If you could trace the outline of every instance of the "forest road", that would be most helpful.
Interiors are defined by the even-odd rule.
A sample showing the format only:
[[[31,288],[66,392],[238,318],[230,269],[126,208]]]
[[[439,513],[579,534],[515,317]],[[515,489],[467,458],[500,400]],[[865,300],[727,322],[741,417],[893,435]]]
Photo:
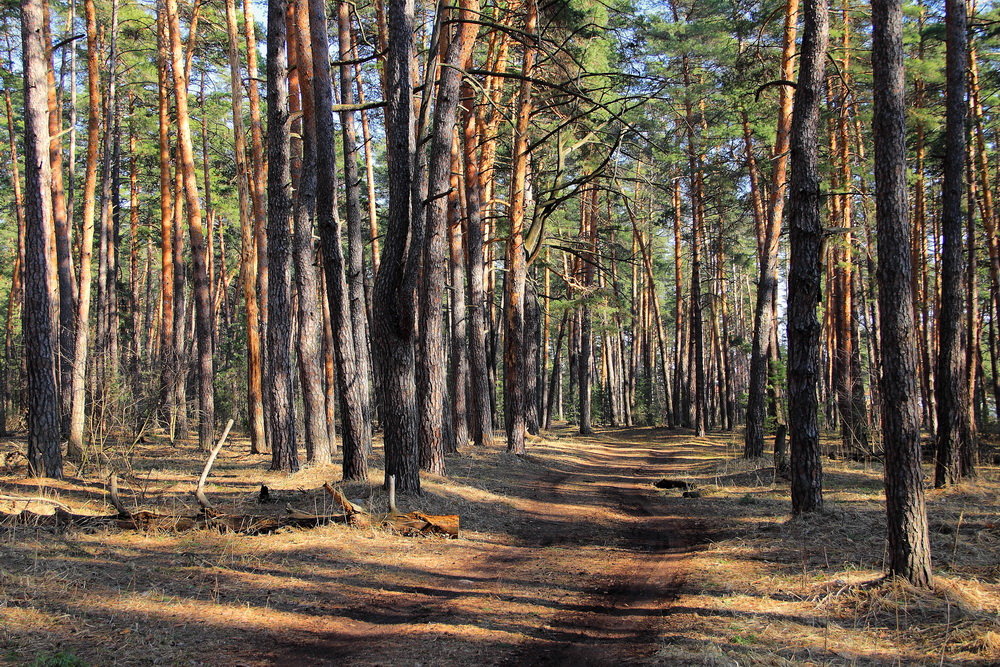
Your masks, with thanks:
[[[566,426],[520,461],[508,458],[496,463],[507,484],[503,510],[499,504],[483,505],[483,511],[503,514],[502,526],[457,540],[415,540],[392,552],[393,563],[371,573],[374,585],[340,599],[332,590],[327,616],[301,632],[270,637],[268,649],[249,664],[314,665],[616,665],[653,664],[672,631],[670,609],[686,583],[687,553],[704,541],[704,521],[689,516],[679,491],[661,492],[653,486],[661,477],[683,475],[687,462],[674,445],[681,436],[662,429],[603,429],[593,436],[579,436]]]
[[[522,537],[530,543],[533,539],[538,548],[539,566],[544,566],[545,547],[582,531],[588,507],[595,516],[601,508],[613,511],[612,527],[584,533],[580,546],[586,548],[587,537],[611,541],[600,572],[587,581],[588,594],[583,602],[550,618],[537,636],[527,640],[499,664],[510,665],[614,665],[653,662],[667,624],[670,607],[681,593],[686,573],[685,554],[702,540],[701,524],[677,516],[676,498],[659,495],[653,485],[661,477],[678,474],[677,458],[659,446],[645,442],[650,430],[621,430],[586,439],[597,453],[542,476],[538,503],[564,510],[534,529],[529,525]]]

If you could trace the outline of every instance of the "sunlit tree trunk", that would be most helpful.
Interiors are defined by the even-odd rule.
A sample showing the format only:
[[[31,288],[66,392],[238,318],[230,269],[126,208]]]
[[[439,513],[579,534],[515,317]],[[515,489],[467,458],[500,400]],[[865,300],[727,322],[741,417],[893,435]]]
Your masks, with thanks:
[[[265,337],[268,312],[268,264],[265,199],[265,194],[267,179],[267,165],[264,149],[263,127],[260,108],[259,81],[257,58],[258,53],[251,0],[243,0],[242,6],[247,65],[247,94],[250,117],[250,171],[248,175],[257,259],[257,295],[259,304],[261,335]],[[262,364],[266,355],[266,347],[262,346]]]
[[[416,371],[419,406],[421,468],[443,475],[445,444],[444,417],[447,397],[447,361],[443,311],[448,263],[448,195],[451,184],[452,150],[456,131],[461,75],[459,68],[468,60],[477,26],[470,22],[461,22],[453,36],[447,24],[443,29],[449,33],[448,47],[439,70],[439,78],[433,116],[427,177],[428,191],[423,239],[422,278],[420,293],[420,317],[419,360]],[[438,18],[443,25],[450,12]]]
[[[580,311],[580,348],[578,362],[579,400],[579,430],[582,435],[592,434],[592,362],[594,357],[591,314],[589,302],[593,285],[597,258],[597,232],[596,189],[582,191],[580,198],[580,237],[584,242],[588,252],[579,259],[583,263],[582,280],[584,301]]]
[[[350,307],[350,326],[355,348],[356,375],[362,420],[371,422],[371,363],[369,342],[367,297],[365,289],[364,258],[364,245],[372,233],[363,227],[360,197],[360,179],[358,171],[357,138],[355,111],[349,107],[355,103],[354,68],[350,63],[340,67],[341,102],[344,106],[341,116],[341,125],[344,154],[345,206],[348,246],[347,262],[345,267]],[[337,5],[338,17],[338,43],[341,62],[350,61],[353,57],[349,5],[340,1]],[[369,210],[374,211],[374,198],[369,191]]]
[[[190,235],[193,266],[195,314],[198,355],[199,413],[199,448],[206,450],[212,448],[214,437],[214,391],[213,346],[211,288],[209,281],[206,246],[202,222],[201,207],[195,171],[193,147],[188,109],[187,78],[184,73],[184,60],[176,0],[165,0],[172,63],[179,155],[179,164],[183,175],[185,203]]]
[[[264,449],[266,440],[264,424],[262,369],[259,302],[257,296],[257,251],[254,234],[254,221],[250,193],[251,181],[243,119],[243,91],[239,56],[238,29],[235,0],[226,0],[226,11],[231,99],[238,207],[239,207],[241,245],[240,270],[247,326],[247,403],[251,444],[251,452],[256,453]]]
[[[119,178],[120,146],[116,67],[117,57],[118,2],[112,2],[108,61],[103,65],[108,77],[106,91],[103,100],[104,132],[101,185],[101,206],[98,235],[97,318],[95,345],[102,353],[95,358],[95,387],[102,415],[99,421],[103,424],[112,400],[112,388],[120,376],[117,340],[117,300],[118,254],[117,250],[119,210]]]
[[[179,371],[174,332],[175,273],[173,241],[174,209],[171,162],[169,106],[170,72],[167,29],[164,12],[158,6],[157,17],[157,64],[158,86],[157,90],[160,204],[161,254],[161,336],[160,349],[161,367],[160,376],[163,413],[172,436],[176,421],[175,378]],[[94,92],[99,92],[96,80],[91,83]],[[90,162],[90,147],[88,142],[88,170]],[[97,129],[89,129],[94,134],[95,142]],[[88,45],[90,41],[90,31],[88,26]],[[96,22],[94,40],[96,45]],[[91,65],[88,55],[88,70]],[[96,153],[93,159],[96,168]],[[91,92],[91,105],[94,99]],[[91,113],[96,113],[91,106]]]
[[[452,159],[451,190],[449,196],[448,225],[450,286],[449,299],[451,314],[449,376],[448,380],[450,397],[453,435],[451,449],[456,451],[467,446],[469,439],[469,418],[468,407],[469,399],[468,320],[465,283],[465,258],[462,227],[461,186],[459,158],[457,145],[453,148]]]
[[[328,57],[329,49],[325,3],[321,0],[310,0],[310,25],[312,44],[314,102],[316,106],[317,223],[322,243],[327,295],[329,306],[340,403],[343,440],[343,473],[345,479],[368,479],[368,453],[371,443],[370,411],[366,411],[368,384],[357,361],[355,333],[351,323],[350,293],[345,274],[345,260],[342,247],[342,231],[334,193],[337,188],[335,169],[336,157],[334,151],[335,131],[333,123],[333,87]],[[387,430],[385,438],[387,451],[392,449]],[[418,491],[419,484],[416,489],[399,487],[400,492]]]
[[[470,381],[470,423],[472,440],[478,446],[492,445],[492,431],[493,427],[490,397],[492,391],[489,378],[486,344],[486,307],[484,288],[484,267],[483,192],[482,175],[479,169],[479,140],[477,116],[471,107],[472,101],[463,113],[462,159],[466,202],[466,256],[468,323],[468,346]],[[465,98],[474,99],[471,85],[464,85],[462,91]]]
[[[774,164],[768,209],[759,259],[760,273],[757,286],[747,404],[744,455],[749,458],[760,458],[764,453],[765,407],[768,379],[769,350],[775,327],[773,318],[778,272],[778,247],[785,203],[793,99],[789,85],[781,86],[778,110],[777,132],[773,154]],[[781,78],[789,82],[793,77],[799,0],[786,0]]]
[[[71,458],[78,459],[83,457],[85,445],[86,392],[89,334],[89,317],[91,302],[92,255],[94,239],[101,98],[99,85],[100,69],[98,58],[96,6],[94,0],[84,0],[87,41],[88,108],[87,143],[83,192],[82,233],[80,247],[79,290],[75,325],[74,358],[71,393],[71,413],[67,453]],[[159,96],[165,96],[165,89],[161,86]],[[166,275],[167,266],[165,262],[163,270]]]
[[[51,171],[49,155],[47,60],[50,56],[43,34],[43,13],[41,0],[21,0],[25,119],[24,123],[26,247],[24,269],[24,303],[22,311],[28,382],[28,462],[31,475],[61,478],[63,473],[60,439],[59,404],[56,355],[59,297],[55,255],[52,210]]]
[[[510,227],[505,256],[507,272],[504,282],[505,301],[504,324],[504,373],[505,421],[507,436],[507,451],[519,455],[525,454],[526,402],[524,379],[527,372],[524,339],[525,298],[527,269],[524,245],[524,233],[528,163],[529,159],[528,134],[532,109],[532,76],[537,49],[530,43],[525,43],[521,70],[522,76],[516,104],[517,109],[512,154],[510,197]],[[537,6],[535,0],[527,0],[527,13],[524,32],[533,36],[537,29]]]
[[[48,156],[51,167],[52,211],[59,293],[58,365],[59,369],[60,413],[63,421],[62,432],[68,434],[71,399],[72,366],[73,362],[76,288],[72,266],[71,245],[71,233],[64,182],[62,140],[62,117],[55,79],[55,73],[50,54],[46,59],[46,67],[48,122],[50,140],[48,150]],[[43,37],[47,50],[51,42],[50,28],[51,22],[48,0],[43,0]]]
[[[295,64],[303,115],[301,124],[302,164],[298,182],[294,220],[294,259],[296,271],[298,330],[296,345],[303,409],[306,448],[309,461],[319,465],[333,461],[327,428],[325,395],[323,389],[322,343],[323,339],[323,312],[320,298],[317,254],[313,242],[313,222],[317,212],[316,135],[316,124],[313,88],[310,84],[314,79],[308,0],[297,0],[293,6],[291,26],[295,38],[290,40],[290,49],[295,48]]]

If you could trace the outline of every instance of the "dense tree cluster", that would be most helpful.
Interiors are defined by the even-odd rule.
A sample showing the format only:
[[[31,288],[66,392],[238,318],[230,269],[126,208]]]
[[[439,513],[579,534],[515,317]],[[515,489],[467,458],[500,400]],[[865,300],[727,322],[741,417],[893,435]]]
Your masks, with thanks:
[[[84,463],[106,446],[156,428],[209,449],[218,425],[233,417],[276,471],[329,462],[339,453],[345,479],[366,479],[374,432],[385,442],[385,470],[403,493],[419,493],[421,470],[447,474],[447,453],[489,444],[502,428],[510,453],[526,453],[525,435],[567,419],[586,435],[597,425],[661,424],[704,432],[743,429],[746,458],[760,458],[775,431],[775,467],[789,475],[795,513],[821,509],[823,455],[885,461],[891,571],[925,584],[930,574],[922,491],[920,430],[933,434],[937,486],[975,474],[979,429],[1000,414],[1000,251],[997,166],[1000,15],[993,4],[828,0],[593,2],[589,0],[460,2],[272,0],[263,5],[156,0],[23,0],[2,10],[6,157],[0,189],[0,292],[4,329],[0,363],[0,432],[26,427],[32,472],[59,478],[64,454]]]

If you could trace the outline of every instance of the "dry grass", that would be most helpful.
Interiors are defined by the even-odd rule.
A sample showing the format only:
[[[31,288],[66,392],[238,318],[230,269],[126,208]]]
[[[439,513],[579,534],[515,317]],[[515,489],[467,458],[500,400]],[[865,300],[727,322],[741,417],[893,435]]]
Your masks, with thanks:
[[[738,458],[738,440],[719,438],[712,444],[705,443],[686,467],[687,479],[700,484],[704,495],[695,511],[716,517],[720,537],[694,556],[695,581],[689,582],[689,594],[679,604],[692,632],[664,647],[663,659],[688,661],[684,652],[696,651],[693,642],[712,642],[713,649],[694,664],[921,664],[1000,664],[1000,470],[984,465],[978,479],[950,489],[926,491],[936,578],[932,590],[917,590],[902,582],[882,579],[885,551],[885,523],[881,465],[824,460],[825,511],[815,516],[791,519],[787,483],[775,479],[773,468]]]
[[[448,477],[425,476],[423,497],[401,499],[400,509],[462,515],[462,539],[404,539],[382,531],[334,526],[255,537],[211,533],[165,534],[0,529],[0,664],[71,664],[74,657],[91,664],[308,664],[325,655],[338,664],[502,662],[528,643],[567,633],[566,624],[595,606],[595,591],[607,589],[609,571],[620,572],[632,563],[626,527],[644,521],[609,495],[591,491],[603,484],[631,485],[647,494],[651,508],[690,533],[681,593],[658,619],[659,653],[640,662],[717,665],[880,664],[1000,664],[1000,470],[984,466],[978,480],[948,490],[927,492],[936,579],[933,590],[923,591],[882,579],[885,523],[879,465],[824,460],[827,510],[807,519],[791,519],[787,485],[770,468],[739,459],[739,439],[731,434],[699,438],[660,429],[610,430],[582,439],[562,429],[530,442],[528,458],[506,456],[499,447],[448,458]],[[236,440],[222,453],[206,489],[221,511],[284,513],[286,505],[317,512],[332,510],[321,483],[340,479],[339,465],[307,469],[289,476],[265,471],[266,459],[245,454],[246,443]],[[173,448],[154,437],[131,451],[131,475],[123,481],[126,503],[163,511],[196,512],[190,493],[203,458],[189,443]],[[19,441],[0,442],[0,495],[44,497],[90,513],[111,511],[96,469],[63,481],[25,479]],[[387,510],[378,455],[369,482],[344,484],[346,495],[377,513]],[[659,475],[690,481],[703,496],[683,499],[679,491],[659,491],[650,485]],[[259,506],[255,495],[265,483],[277,502]],[[21,509],[25,504],[0,499],[0,510]],[[37,501],[29,509],[50,512],[52,505]]]

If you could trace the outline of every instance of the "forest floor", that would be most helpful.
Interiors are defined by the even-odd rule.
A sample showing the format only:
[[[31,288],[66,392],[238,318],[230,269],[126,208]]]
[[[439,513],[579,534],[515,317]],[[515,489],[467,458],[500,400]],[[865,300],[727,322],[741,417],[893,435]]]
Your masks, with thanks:
[[[448,457],[448,477],[425,476],[423,496],[401,499],[400,508],[462,515],[461,538],[402,537],[380,530],[335,525],[252,537],[211,532],[164,533],[0,528],[0,663],[45,665],[108,664],[312,665],[735,664],[1000,664],[1000,469],[986,466],[977,480],[946,491],[928,490],[936,579],[930,592],[880,580],[885,537],[879,465],[826,460],[826,511],[815,517],[791,520],[787,485],[771,469],[740,460],[738,433],[704,437],[656,428],[602,429],[587,438],[564,426],[530,440],[528,457],[503,454],[501,444]],[[321,483],[340,479],[338,465],[307,469],[289,476],[266,471],[267,457],[248,455],[246,441],[234,440],[224,449],[206,488],[218,509],[256,514],[284,512],[286,504],[308,511],[332,511]],[[106,449],[105,466],[121,471],[125,503],[165,512],[196,513],[191,491],[205,456],[188,443],[175,447],[156,439]],[[96,471],[70,470],[66,481],[26,479],[20,440],[0,441],[0,495],[56,499],[79,511],[109,512],[105,485]],[[344,491],[378,511],[386,507],[377,465],[368,484],[349,484]],[[699,498],[653,486],[661,478],[686,481],[697,489]],[[0,510],[52,511],[51,505],[0,499]],[[278,502],[259,506],[256,493],[263,482]]]

